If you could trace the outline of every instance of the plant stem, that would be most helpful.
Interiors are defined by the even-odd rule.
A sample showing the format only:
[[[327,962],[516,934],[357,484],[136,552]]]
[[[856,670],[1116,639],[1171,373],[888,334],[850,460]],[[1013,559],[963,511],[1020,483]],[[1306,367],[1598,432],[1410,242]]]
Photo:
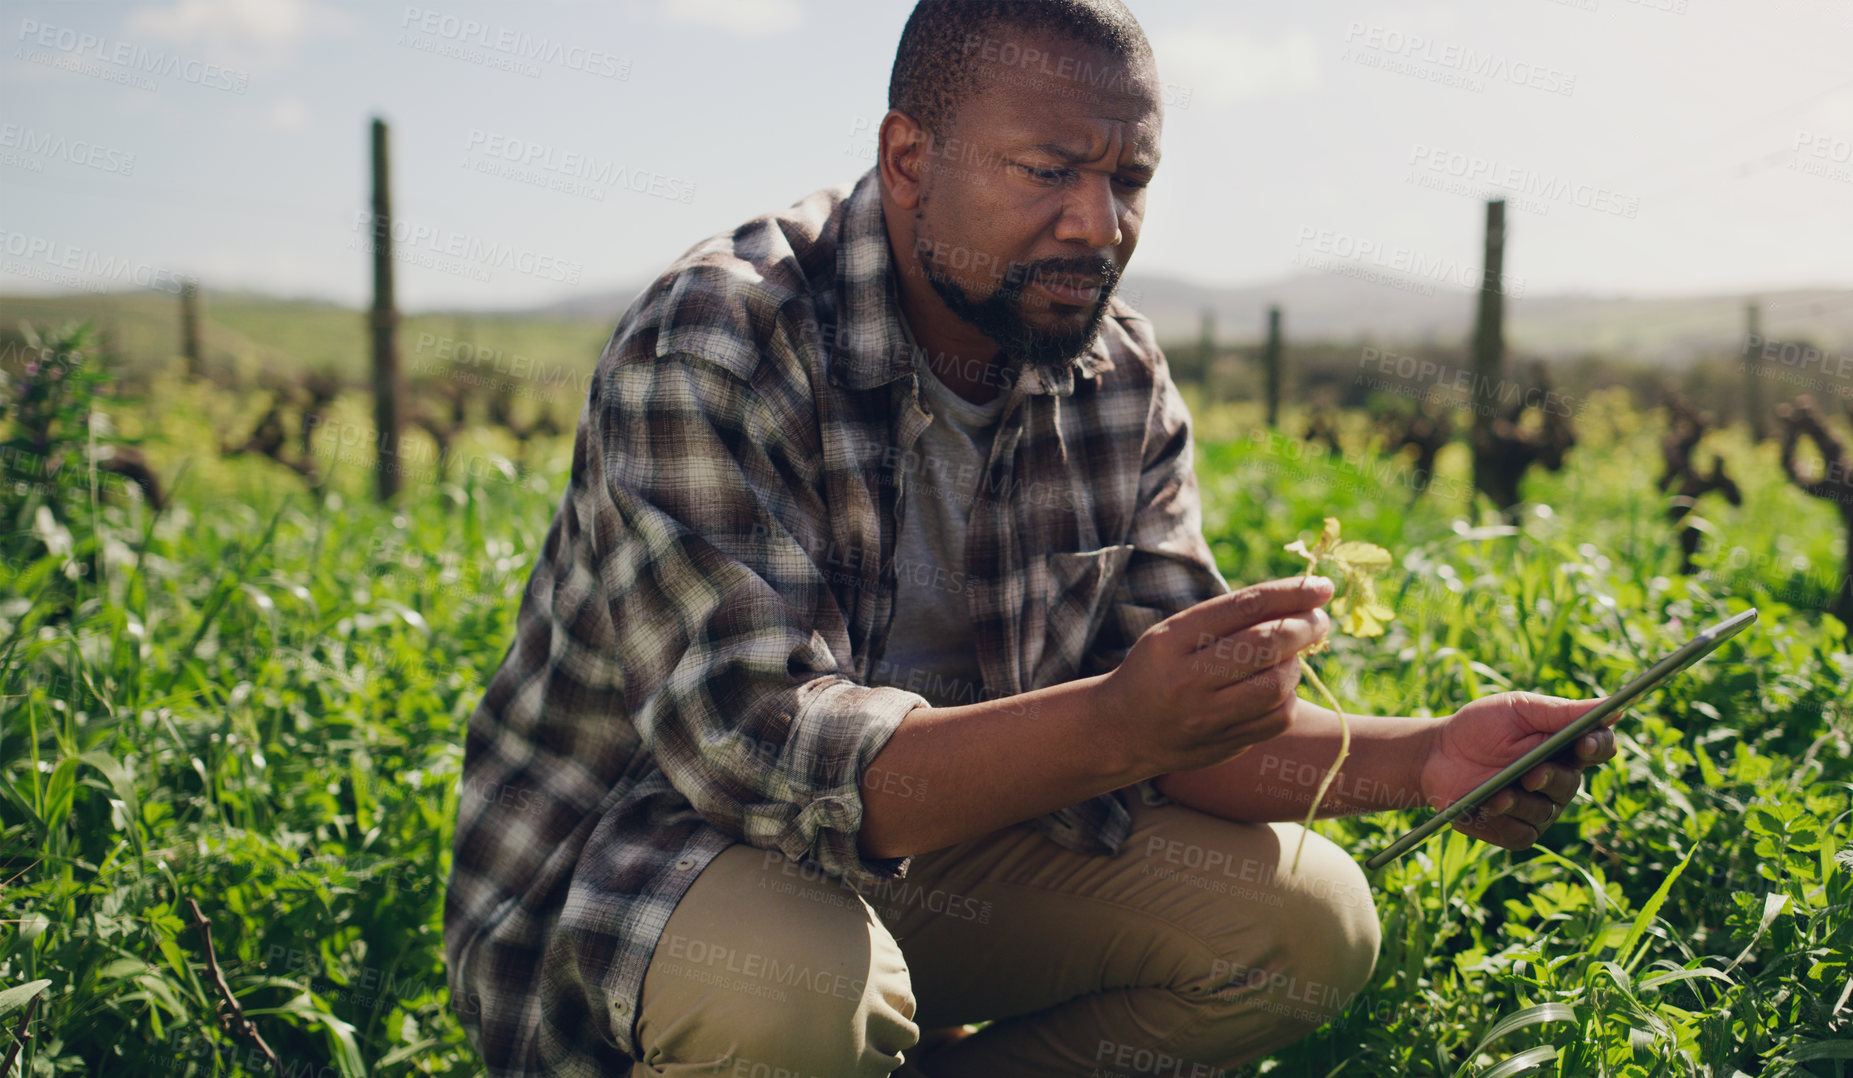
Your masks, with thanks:
[[[1348,756],[1350,739],[1348,721],[1333,695],[1302,654],[1299,658],[1300,669],[1325,701],[1328,707],[1338,715],[1341,734],[1339,750],[1337,756],[1318,787],[1303,826],[1303,832],[1289,872],[1297,872],[1297,866],[1304,847],[1306,833],[1310,831],[1323,798]]]

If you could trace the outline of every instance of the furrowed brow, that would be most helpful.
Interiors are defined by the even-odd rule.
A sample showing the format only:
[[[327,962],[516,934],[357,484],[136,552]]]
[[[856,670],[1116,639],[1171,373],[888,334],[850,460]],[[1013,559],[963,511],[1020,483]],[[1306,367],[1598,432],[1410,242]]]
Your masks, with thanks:
[[[1071,144],[1049,141],[1034,145],[1032,149],[1045,153],[1068,164],[1083,164],[1094,159],[1084,150],[1078,150]],[[1124,168],[1128,171],[1148,178],[1154,174],[1159,161],[1159,156],[1155,148],[1140,146],[1137,158]]]

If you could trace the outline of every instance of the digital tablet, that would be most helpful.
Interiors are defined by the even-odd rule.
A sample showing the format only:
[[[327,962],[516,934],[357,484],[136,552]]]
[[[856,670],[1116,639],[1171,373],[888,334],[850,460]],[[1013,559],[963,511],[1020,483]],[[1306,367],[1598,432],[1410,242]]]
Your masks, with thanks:
[[[1755,620],[1759,613],[1754,607],[1709,627],[1656,663],[1599,704],[1409,832],[1364,862],[1372,870],[1407,852],[1424,839],[1474,809],[1611,716],[1707,654]]]

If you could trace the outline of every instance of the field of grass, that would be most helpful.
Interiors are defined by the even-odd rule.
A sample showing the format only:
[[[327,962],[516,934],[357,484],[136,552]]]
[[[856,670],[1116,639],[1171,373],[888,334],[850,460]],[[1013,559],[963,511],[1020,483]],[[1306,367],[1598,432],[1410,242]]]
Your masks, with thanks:
[[[472,1075],[476,1065],[446,1002],[439,926],[466,718],[507,645],[517,600],[567,474],[567,441],[537,443],[523,468],[491,433],[465,436],[472,466],[411,484],[391,509],[369,500],[367,468],[324,441],[316,457],[334,470],[322,495],[261,457],[220,460],[197,434],[239,407],[213,390],[158,378],[139,405],[104,405],[170,483],[170,504],[158,514],[80,465],[34,485],[10,462],[0,572],[0,1025],[11,1030],[30,996],[38,1007],[21,1073],[33,1075],[260,1075],[266,1064],[220,1027],[189,899],[210,918],[219,969],[290,1075]],[[1762,620],[1618,725],[1622,749],[1535,849],[1513,854],[1448,833],[1372,876],[1385,943],[1372,983],[1340,1018],[1256,1071],[1287,1075],[1836,1075],[1853,1053],[1853,762],[1849,761],[1853,651],[1846,627],[1823,612],[1841,582],[1838,518],[1783,479],[1773,449],[1727,431],[1708,441],[1742,481],[1745,505],[1700,504],[1711,530],[1699,574],[1678,574],[1678,547],[1653,484],[1659,420],[1610,393],[1588,409],[1564,471],[1531,476],[1520,528],[1506,530],[1450,495],[1467,473],[1459,445],[1442,455],[1443,480],[1415,500],[1396,463],[1357,446],[1340,457],[1261,431],[1252,405],[1198,406],[1205,532],[1232,583],[1295,572],[1285,545],[1330,515],[1398,557],[1382,588],[1399,615],[1386,638],[1338,641],[1317,663],[1340,700],[1358,712],[1438,714],[1507,687],[1578,697],[1605,691],[1700,627],[1754,603]],[[1363,859],[1416,818],[1399,812],[1319,825]],[[340,405],[364,423],[364,400]]]

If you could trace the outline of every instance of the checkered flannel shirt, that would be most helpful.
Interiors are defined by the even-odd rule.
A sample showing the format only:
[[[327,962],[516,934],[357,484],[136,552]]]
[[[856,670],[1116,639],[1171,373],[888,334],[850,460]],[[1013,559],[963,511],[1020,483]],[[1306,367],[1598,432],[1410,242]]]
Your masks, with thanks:
[[[930,419],[918,402],[918,353],[905,339],[875,170],[854,184],[825,189],[690,248],[630,306],[602,353],[576,433],[570,476],[519,608],[514,640],[470,719],[444,924],[451,1001],[493,1076],[627,1074],[644,975],[669,915],[704,865],[734,842],[778,852],[864,887],[904,876],[909,859],[861,856],[859,777],[921,695],[868,680],[890,630],[898,520],[914,440]],[[1054,375],[1009,378],[1009,400],[970,517],[965,573],[987,699],[1113,669],[1144,630],[1167,615],[1228,589],[1202,535],[1189,420],[1147,321],[1114,297],[1094,348]],[[1125,796],[1164,801],[1148,781],[1037,818],[1048,839],[1080,852],[1114,853],[1130,829]]]

